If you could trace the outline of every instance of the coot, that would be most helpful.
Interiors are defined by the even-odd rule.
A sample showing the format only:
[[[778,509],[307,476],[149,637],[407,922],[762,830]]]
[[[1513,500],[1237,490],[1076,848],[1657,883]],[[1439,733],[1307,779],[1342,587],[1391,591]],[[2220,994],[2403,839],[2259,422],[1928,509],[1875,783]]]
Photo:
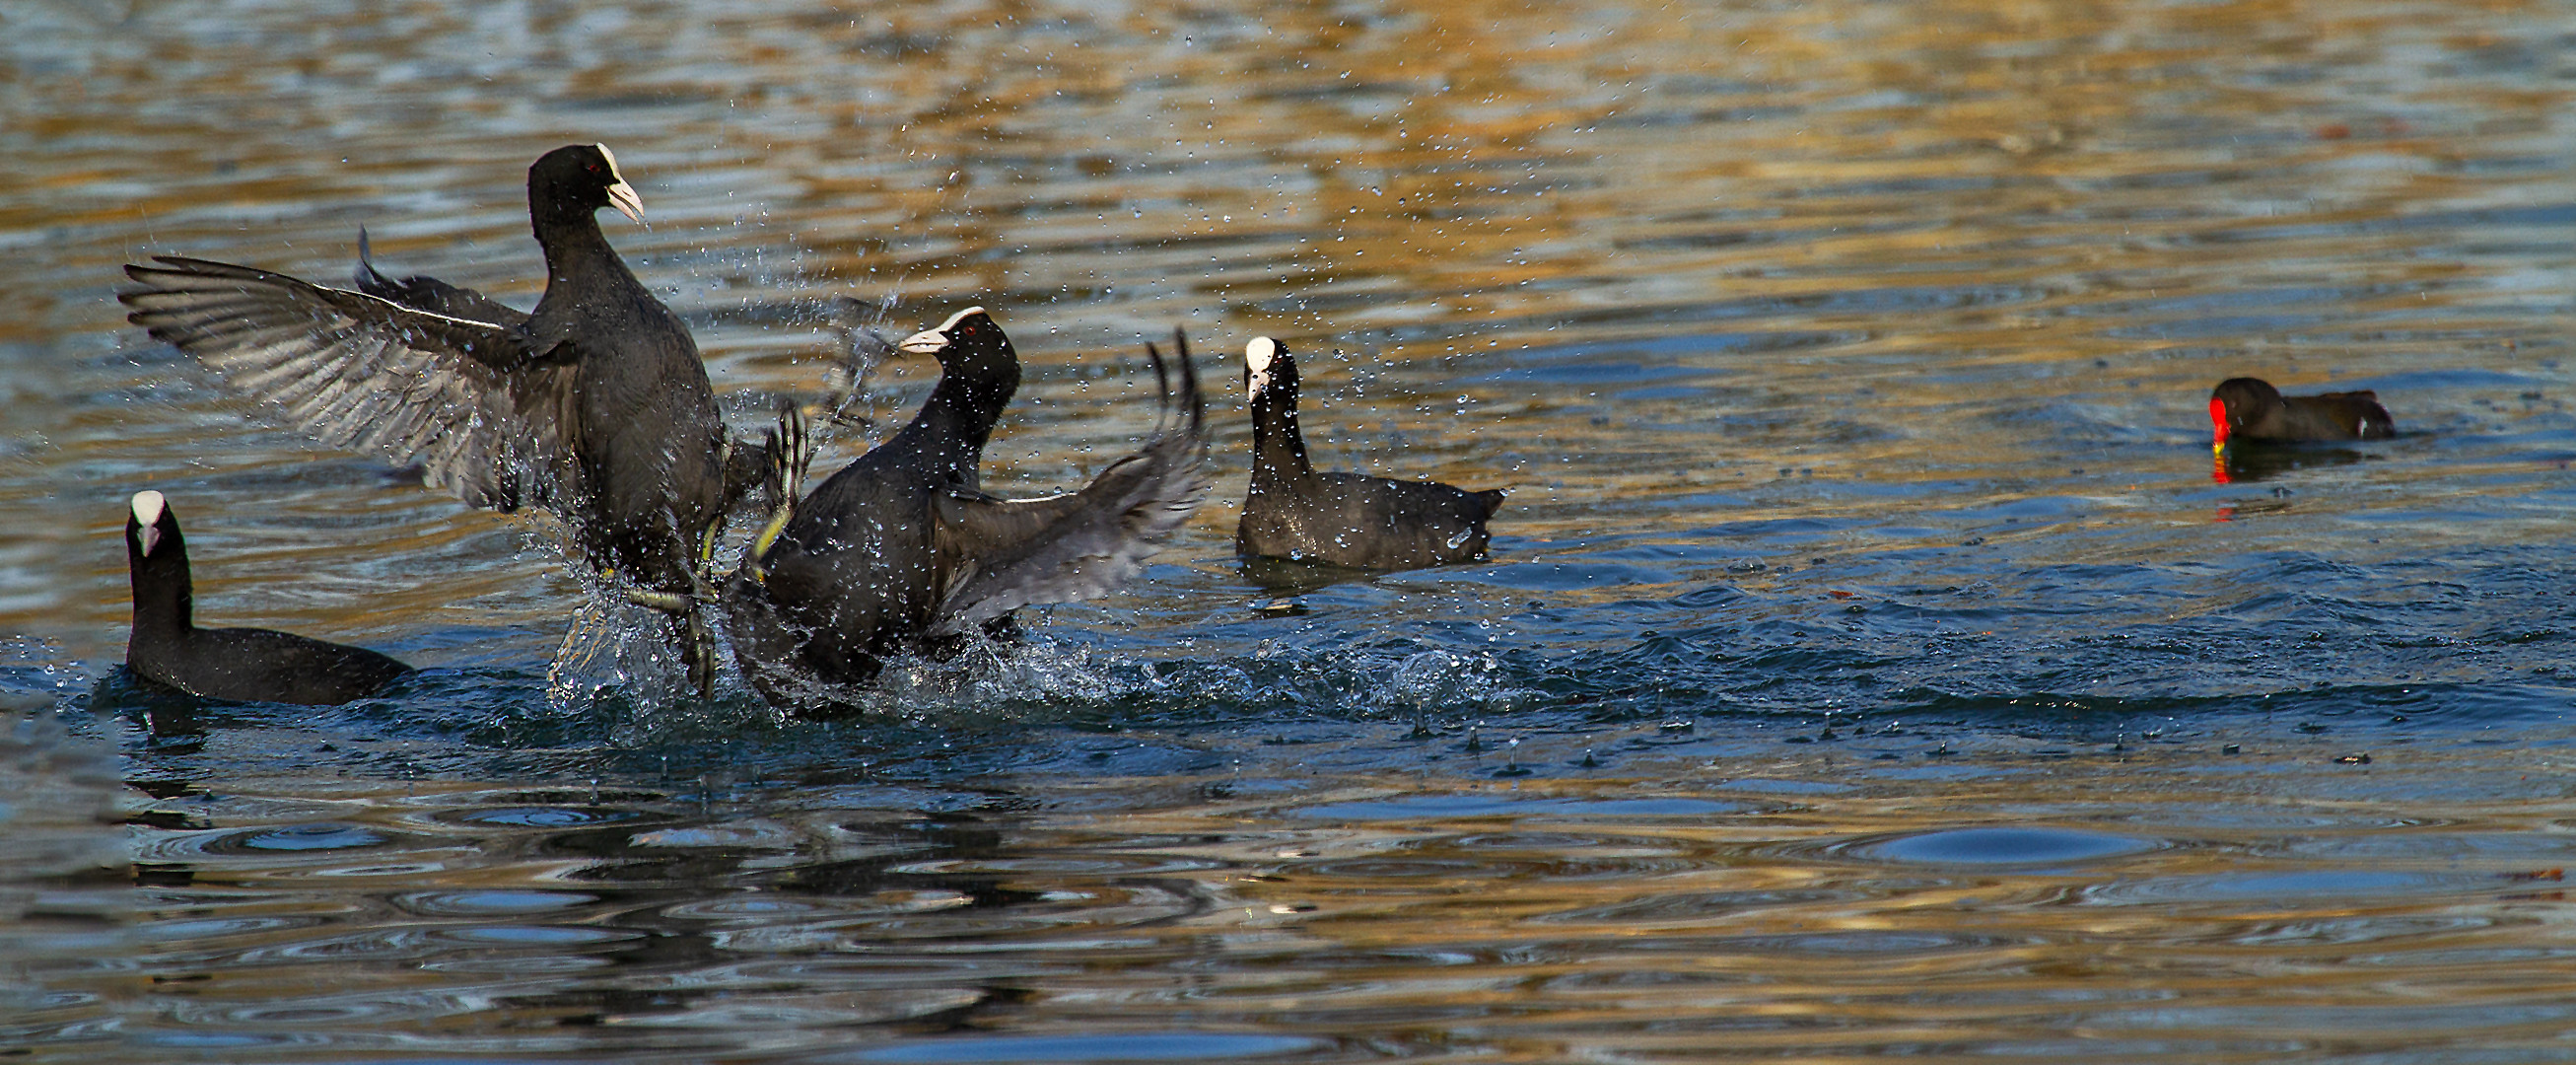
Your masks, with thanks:
[[[753,684],[781,704],[807,707],[819,701],[814,685],[860,683],[873,679],[886,655],[927,652],[975,627],[991,630],[1020,606],[1071,601],[1104,594],[1133,575],[1195,510],[1208,488],[1203,403],[1185,347],[1179,353],[1178,390],[1158,349],[1147,347],[1163,391],[1160,424],[1140,449],[1115,461],[1078,492],[1035,499],[1001,499],[979,491],[980,454],[1019,380],[1019,363],[1008,337],[982,308],[969,308],[897,345],[899,351],[937,356],[943,374],[923,407],[905,427],[802,498],[796,499],[802,416],[789,407],[780,431],[775,494],[785,502],[723,591],[737,657]]]
[[[1250,485],[1238,528],[1237,549],[1240,556],[1285,559],[1367,569],[1400,569],[1468,561],[1484,556],[1490,540],[1487,524],[1504,499],[1502,490],[1469,491],[1430,481],[1401,481],[1357,474],[1314,470],[1297,422],[1297,367],[1286,348],[1264,336],[1248,343],[1245,354],[1246,381],[1254,420],[1254,452]]]
[[[531,224],[548,266],[548,285],[534,312],[521,314],[469,289],[422,277],[394,280],[362,256],[357,291],[330,288],[254,268],[172,255],[125,269],[138,286],[120,293],[134,323],[196,358],[241,394],[280,405],[288,418],[327,444],[371,451],[423,468],[425,480],[478,506],[507,510],[535,506],[566,519],[590,566],[626,586],[634,599],[693,618],[688,595],[703,585],[704,564],[726,507],[757,480],[763,457],[731,448],[697,347],[685,325],[637,279],[605,239],[594,212],[608,206],[640,222],[641,202],[603,145],[570,145],[545,153],[528,171]]]
[[[132,496],[125,530],[133,611],[128,670],[145,680],[197,696],[214,699],[324,705],[344,703],[375,694],[413,669],[381,653],[274,630],[250,628],[201,629],[194,625],[192,579],[184,536],[162,492],[146,490]]]

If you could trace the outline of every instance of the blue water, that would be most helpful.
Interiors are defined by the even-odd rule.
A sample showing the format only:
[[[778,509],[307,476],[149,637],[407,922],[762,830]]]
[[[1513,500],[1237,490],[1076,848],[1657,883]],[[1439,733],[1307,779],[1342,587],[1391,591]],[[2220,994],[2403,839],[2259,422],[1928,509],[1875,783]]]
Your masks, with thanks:
[[[222,5],[108,14],[50,5],[0,14],[0,135],[25,174],[0,188],[0,277],[18,298],[0,352],[0,1046],[40,1061],[1650,1061],[1743,1058],[2566,1061],[2565,780],[2576,634],[2569,565],[2576,71],[2552,8],[1936,5],[841,10],[797,5]],[[544,522],[466,511],[373,458],[314,449],[120,321],[118,265],[178,252],[339,279],[367,225],[382,263],[533,301],[538,266],[519,198],[527,160],[572,139],[609,142],[648,209],[609,237],[693,327],[738,430],[838,384],[830,297],[893,298],[892,334],[981,302],[1019,339],[1027,380],[988,457],[988,481],[1011,493],[1074,486],[1150,428],[1141,340],[1186,327],[1216,393],[1216,495],[1138,582],[1110,599],[1025,613],[1026,642],[896,667],[857,713],[826,721],[781,715],[729,676],[701,703],[626,612],[592,602]],[[1247,443],[1235,353],[1275,335],[1306,359],[1306,427],[1325,466],[1509,490],[1488,562],[1377,577],[1238,563],[1230,547]],[[123,677],[125,497],[165,491],[188,524],[203,616],[367,644],[426,667],[378,698],[336,708],[194,703]],[[2210,455],[2207,390],[2244,373],[2299,391],[2375,388],[2402,430],[2393,441]],[[845,462],[921,401],[925,365],[884,364],[818,468]]]

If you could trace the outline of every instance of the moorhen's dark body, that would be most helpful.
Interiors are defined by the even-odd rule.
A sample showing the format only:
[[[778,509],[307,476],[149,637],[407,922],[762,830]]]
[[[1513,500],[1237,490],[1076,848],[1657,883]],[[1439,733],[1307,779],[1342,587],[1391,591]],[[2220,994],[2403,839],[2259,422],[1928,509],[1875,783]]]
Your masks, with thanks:
[[[125,531],[133,609],[127,668],[135,675],[156,684],[201,697],[237,701],[332,705],[373,695],[413,669],[381,653],[273,630],[250,628],[201,629],[194,625],[192,579],[183,534],[162,493],[146,490],[132,497]]]
[[[1486,525],[1505,497],[1501,490],[1468,491],[1437,482],[1401,481],[1350,473],[1315,471],[1302,439],[1296,411],[1298,378],[1294,361],[1284,347],[1267,337],[1254,339],[1246,348],[1246,379],[1254,421],[1252,476],[1238,529],[1237,554],[1370,569],[1402,569],[1468,561],[1484,556],[1491,538]]]
[[[374,451],[423,468],[426,481],[483,508],[545,508],[568,521],[592,567],[655,593],[686,593],[724,507],[757,476],[757,456],[734,457],[735,478],[727,478],[730,448],[697,347],[684,324],[637,279],[606,241],[594,213],[607,206],[640,220],[640,202],[603,146],[574,144],[546,153],[528,171],[532,228],[548,265],[548,287],[532,313],[520,314],[475,291],[428,278],[388,279],[362,258],[357,291],[328,288],[258,269],[170,255],[126,270],[140,286],[121,293],[132,321],[203,362],[233,389],[283,407],[288,417],[327,444]]]
[[[2272,385],[2260,379],[2239,376],[2220,383],[2213,392],[2209,406],[2216,446],[2236,442],[2294,442],[2345,441],[2389,438],[2395,434],[2393,419],[2371,391],[2337,392],[2313,396],[2285,397]]]
[[[920,411],[902,429],[798,501],[791,470],[773,490],[786,504],[723,591],[737,655],[747,676],[777,703],[812,703],[812,683],[862,683],[875,677],[885,656],[933,650],[935,642],[999,622],[1020,606],[1070,601],[1104,594],[1141,569],[1145,558],[1185,522],[1206,492],[1203,408],[1194,371],[1183,350],[1177,393],[1152,347],[1154,364],[1165,385],[1162,423],[1141,449],[1114,462],[1078,493],[1005,501],[978,490],[981,453],[1020,379],[1019,362],[1007,336],[982,308],[970,308],[898,344],[898,351],[937,356],[942,376]],[[792,468],[802,447],[787,444],[772,452]],[[792,440],[802,429],[782,426]]]

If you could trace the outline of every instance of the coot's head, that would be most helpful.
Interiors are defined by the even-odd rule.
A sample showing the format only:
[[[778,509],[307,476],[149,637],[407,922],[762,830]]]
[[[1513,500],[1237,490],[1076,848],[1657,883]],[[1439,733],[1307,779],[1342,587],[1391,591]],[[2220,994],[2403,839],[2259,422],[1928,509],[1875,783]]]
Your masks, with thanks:
[[[130,556],[136,560],[152,558],[156,552],[170,553],[176,550],[180,542],[179,528],[163,494],[154,490],[143,490],[131,496],[127,528]]]
[[[942,368],[942,386],[988,388],[997,386],[1004,389],[1004,399],[1019,381],[1020,369],[1013,344],[992,317],[980,306],[959,310],[937,327],[907,337],[896,346],[900,352],[935,356]]]
[[[1248,343],[1245,352],[1245,373],[1247,394],[1254,399],[1284,397],[1293,403],[1297,387],[1297,371],[1293,360],[1283,345],[1268,337],[1257,337]]]
[[[2208,406],[2213,426],[2214,446],[2224,446],[2233,435],[2272,410],[2284,405],[2284,400],[2276,388],[2264,380],[2248,377],[2225,380],[2214,389]]]
[[[183,614],[192,590],[187,553],[177,520],[160,491],[144,490],[132,495],[125,532],[130,578],[138,608],[148,603],[159,609],[176,600]]]
[[[532,165],[529,172],[529,192],[532,211],[540,217],[586,217],[602,207],[612,207],[636,222],[642,221],[642,204],[635,190],[626,182],[607,146],[599,144],[568,145],[548,152]]]

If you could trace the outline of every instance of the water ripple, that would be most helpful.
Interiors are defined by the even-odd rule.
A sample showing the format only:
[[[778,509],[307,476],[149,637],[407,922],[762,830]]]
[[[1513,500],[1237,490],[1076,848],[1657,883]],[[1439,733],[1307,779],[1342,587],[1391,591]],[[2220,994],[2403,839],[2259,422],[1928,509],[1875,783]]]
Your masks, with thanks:
[[[0,1043],[50,1059],[526,1061],[1495,1060],[2508,1060],[2564,1050],[2566,785],[2576,620],[2566,595],[2575,377],[2566,325],[2572,90],[2558,10],[2535,4],[1348,4],[1148,8],[700,3],[480,5],[12,5],[0,100],[20,180],[0,183],[0,691]],[[1013,329],[1026,370],[983,477],[1014,497],[1076,487],[1148,429],[1137,338],[1186,326],[1211,384],[1211,504],[1119,595],[1022,614],[1025,642],[897,665],[845,720],[789,720],[727,678],[701,701],[638,638],[553,672],[577,616],[618,638],[649,623],[594,601],[545,520],[469,510],[375,458],[318,450],[123,321],[119,265],[153,253],[201,254],[327,280],[347,277],[362,223],[380,261],[533,303],[545,277],[522,202],[526,161],[569,138],[611,143],[653,214],[608,236],[694,332],[736,432],[839,387],[835,297],[880,301],[892,336],[982,302]],[[1235,352],[1261,334],[1303,355],[1305,432],[1324,466],[1508,490],[1491,560],[1399,575],[1239,564],[1231,538],[1248,442]],[[149,485],[186,502],[201,615],[380,647],[429,668],[383,697],[338,708],[206,703],[147,688],[121,668],[128,606],[115,546],[124,496]],[[2244,373],[2299,391],[2376,388],[2406,432],[2355,446],[2209,453],[2208,389]],[[828,471],[883,435],[932,388],[930,360],[887,359],[822,444]]]
[[[2159,841],[2096,832],[2041,826],[1956,829],[1848,845],[1847,852],[1861,857],[1912,864],[1982,867],[2073,866],[2142,853],[2159,848]]]

